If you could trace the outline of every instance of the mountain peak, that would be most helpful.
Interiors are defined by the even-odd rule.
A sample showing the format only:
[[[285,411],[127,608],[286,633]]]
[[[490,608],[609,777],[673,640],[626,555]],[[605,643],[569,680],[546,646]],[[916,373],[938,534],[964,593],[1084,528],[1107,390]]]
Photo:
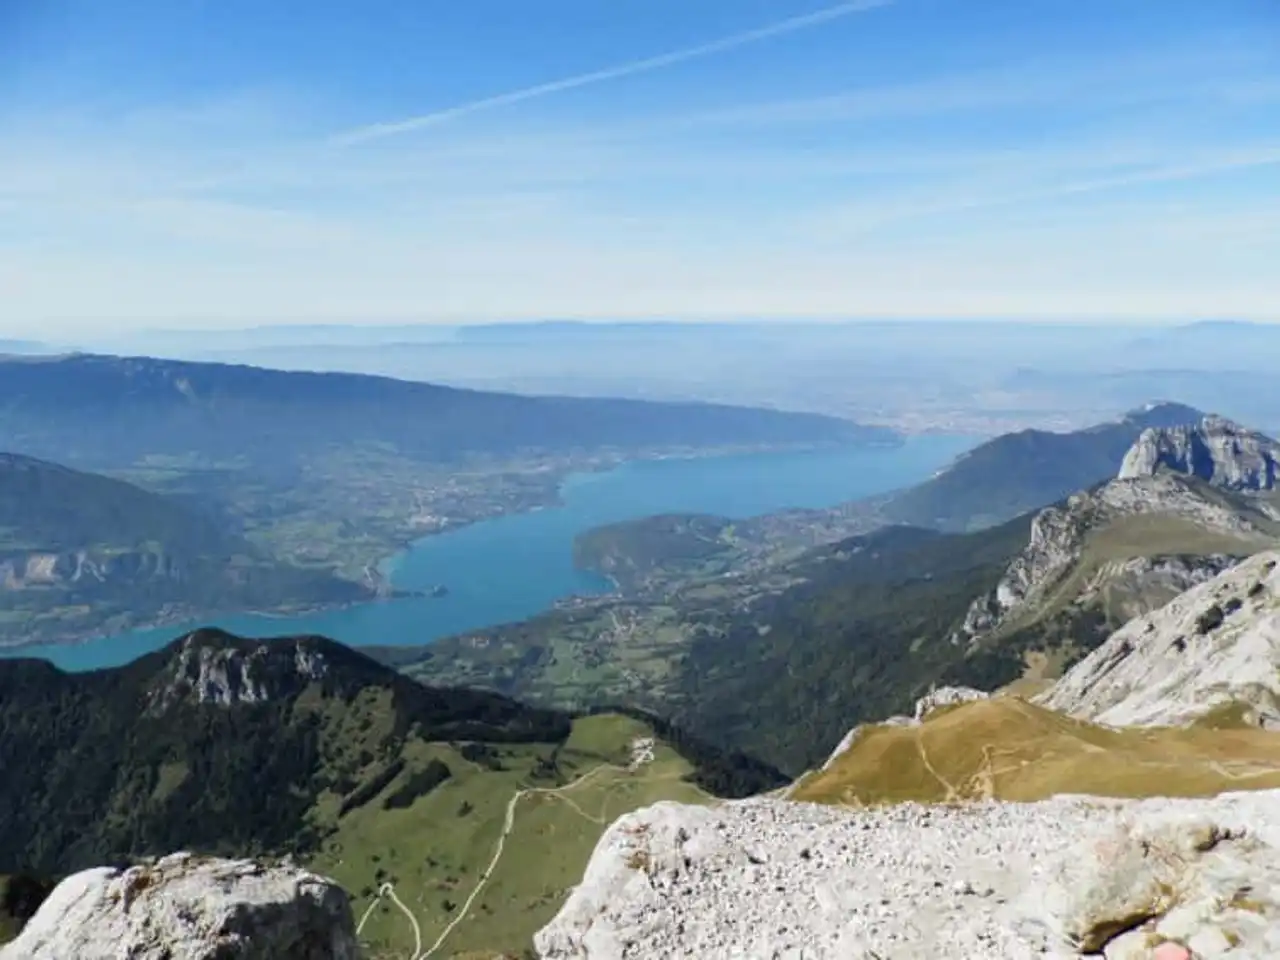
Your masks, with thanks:
[[[1118,477],[1123,480],[1151,476],[1163,470],[1193,476],[1217,486],[1232,490],[1255,492],[1275,489],[1280,468],[1280,445],[1273,439],[1220,416],[1206,415],[1197,424],[1148,427],[1125,456]]]
[[[1122,418],[1122,422],[1144,427],[1168,427],[1181,426],[1202,420],[1205,416],[1203,412],[1191,406],[1173,401],[1156,400],[1147,403],[1126,413]]]
[[[151,694],[152,705],[162,710],[173,702],[182,701],[229,706],[242,703],[259,703],[294,697],[309,684],[323,679],[331,669],[330,648],[337,645],[318,637],[299,637],[264,642],[243,640],[216,629],[201,629],[186,635],[171,646],[168,661]]]

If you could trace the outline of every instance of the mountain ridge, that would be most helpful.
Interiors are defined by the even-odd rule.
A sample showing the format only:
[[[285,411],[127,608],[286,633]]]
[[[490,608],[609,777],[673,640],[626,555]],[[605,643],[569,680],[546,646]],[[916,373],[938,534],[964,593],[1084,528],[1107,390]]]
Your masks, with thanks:
[[[896,442],[897,433],[824,416],[708,404],[524,396],[448,387],[359,374],[282,371],[239,365],[73,353],[63,357],[0,361],[0,438],[6,446],[42,457],[73,450],[65,459],[98,466],[160,454],[177,455],[197,449],[206,457],[261,458],[277,462],[284,452],[316,450],[316,442],[387,442],[416,457],[447,463],[469,455],[513,455],[528,448],[560,450],[645,445],[676,446],[721,443]]]
[[[0,620],[0,647],[73,639],[105,629],[119,629],[184,616],[194,617],[243,609],[311,608],[375,599],[375,589],[337,576],[335,571],[283,562],[248,541],[226,522],[178,500],[117,479],[14,453],[0,453],[0,595],[9,611]]]
[[[1280,552],[1272,550],[1258,553],[1184,593],[1158,609],[1125,624],[1036,700],[1043,706],[1082,719],[1111,726],[1182,726],[1198,722],[1280,729]]]
[[[1115,476],[1125,454],[1145,429],[1198,422],[1204,413],[1182,404],[1162,400],[1128,412],[1116,420],[1065,433],[1040,430],[1026,430],[994,438],[966,453],[934,477],[914,487],[888,495],[879,510],[887,520],[957,532],[992,525],[1049,504]]]
[[[412,948],[412,931],[399,915],[375,910],[389,885],[414,907],[422,930],[447,937],[450,952],[519,950],[554,911],[584,866],[592,844],[611,818],[658,799],[703,803],[715,796],[741,796],[778,787],[786,778],[765,764],[709,745],[660,719],[620,710],[575,714],[529,707],[492,692],[426,686],[330,639],[306,636],[254,641],[206,628],[121,667],[69,674],[40,659],[0,660],[0,823],[0,874],[42,878],[111,863],[142,861],[181,850],[205,856],[291,858],[340,883],[371,918],[361,938],[373,955],[400,955]]]

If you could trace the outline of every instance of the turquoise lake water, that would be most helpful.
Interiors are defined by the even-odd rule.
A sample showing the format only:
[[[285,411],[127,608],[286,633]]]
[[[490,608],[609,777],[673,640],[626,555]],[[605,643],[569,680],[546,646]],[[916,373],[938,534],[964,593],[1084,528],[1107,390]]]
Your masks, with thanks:
[[[606,473],[573,475],[563,485],[561,506],[494,519],[421,540],[387,565],[395,586],[412,590],[444,583],[450,595],[368,603],[305,616],[234,615],[196,623],[135,631],[86,643],[24,647],[15,655],[43,657],[70,671],[119,665],[160,647],[198,625],[215,625],[244,636],[265,637],[309,633],[331,637],[349,645],[424,644],[443,636],[525,618],[545,610],[561,597],[607,592],[609,584],[601,578],[573,569],[571,544],[578,533],[601,524],[667,512],[704,512],[739,518],[791,507],[823,507],[920,482],[980,441],[972,436],[913,436],[902,447],[887,449],[843,448],[811,452],[759,454],[697,459],[635,462]]]

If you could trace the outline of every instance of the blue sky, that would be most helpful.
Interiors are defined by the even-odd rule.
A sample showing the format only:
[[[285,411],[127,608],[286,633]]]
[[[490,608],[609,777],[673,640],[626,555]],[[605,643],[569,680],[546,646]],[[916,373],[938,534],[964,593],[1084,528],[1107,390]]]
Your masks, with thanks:
[[[1280,318],[1280,8],[1271,0],[894,0],[833,5],[815,0],[269,0],[0,0],[0,335],[42,335],[105,329],[331,321],[733,317]]]

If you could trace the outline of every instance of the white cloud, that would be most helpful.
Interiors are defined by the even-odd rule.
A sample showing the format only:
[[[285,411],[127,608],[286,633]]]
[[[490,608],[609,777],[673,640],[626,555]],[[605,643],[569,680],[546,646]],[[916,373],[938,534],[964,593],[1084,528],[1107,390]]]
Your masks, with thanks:
[[[1250,64],[1192,71],[1155,57],[1145,66],[1101,64],[1088,107],[1109,104],[1120,111],[1083,123],[1063,121],[1059,107],[1076,105],[1082,74],[1020,68],[666,117],[621,120],[604,128],[538,127],[513,136],[500,121],[477,131],[452,127],[431,138],[384,136],[349,150],[277,122],[267,99],[74,122],[74,118],[0,133],[0,333],[35,333],[112,322],[138,327],[192,322],[237,326],[288,318],[415,317],[446,320],[553,316],[1038,315],[1275,315],[1279,310],[1280,208],[1260,202],[1263,177],[1280,186],[1280,122],[1235,122],[1224,100],[1248,112],[1269,89]],[[1045,107],[1034,127],[982,125],[1010,105]],[[940,138],[926,121],[962,116],[983,135]],[[1117,79],[1169,69],[1182,79],[1157,89]],[[826,136],[800,141],[777,127],[804,123]],[[1180,109],[1148,110],[1153,95]]]

